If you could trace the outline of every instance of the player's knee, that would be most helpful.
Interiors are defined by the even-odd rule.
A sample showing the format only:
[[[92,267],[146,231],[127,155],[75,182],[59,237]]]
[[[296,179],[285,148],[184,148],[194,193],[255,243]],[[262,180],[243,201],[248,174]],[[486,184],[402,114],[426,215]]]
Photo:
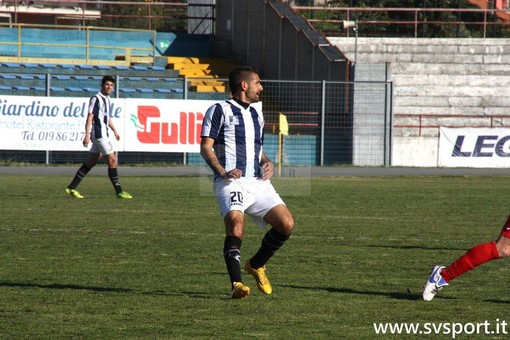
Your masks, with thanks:
[[[509,257],[510,255],[510,240],[507,236],[502,234],[495,242],[495,246],[498,253],[498,258]]]
[[[504,244],[506,245],[496,245],[496,247],[498,251],[498,256],[501,258],[505,257],[509,257],[510,255],[510,245],[508,245]]]
[[[108,166],[111,168],[116,168],[118,165],[118,163],[116,159],[114,158],[109,158],[108,161]]]
[[[244,224],[244,220],[241,218],[228,218],[228,216],[225,220],[226,234],[228,236],[232,236],[239,237],[241,240],[243,236]]]
[[[294,227],[295,223],[293,218],[292,215],[289,215],[284,218],[282,222],[282,233],[283,231],[286,235],[290,235],[294,229]]]

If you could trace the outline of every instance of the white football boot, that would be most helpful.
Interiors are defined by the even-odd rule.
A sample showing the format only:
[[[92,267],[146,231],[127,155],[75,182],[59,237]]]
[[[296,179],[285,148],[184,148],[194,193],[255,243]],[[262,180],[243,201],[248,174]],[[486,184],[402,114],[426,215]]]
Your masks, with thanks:
[[[448,286],[448,283],[442,278],[440,274],[442,270],[446,268],[445,266],[435,266],[432,270],[430,276],[428,280],[423,287],[423,291],[422,295],[424,301],[430,301],[434,298],[437,293],[443,289],[443,287]]]

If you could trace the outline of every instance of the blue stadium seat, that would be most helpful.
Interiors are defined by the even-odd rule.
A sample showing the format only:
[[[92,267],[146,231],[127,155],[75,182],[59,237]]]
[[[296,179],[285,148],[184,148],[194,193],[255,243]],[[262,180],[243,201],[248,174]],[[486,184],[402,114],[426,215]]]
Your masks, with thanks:
[[[128,93],[132,93],[136,92],[136,90],[131,88],[120,88],[120,90],[119,88],[120,92]]]
[[[34,77],[35,79],[44,80],[46,79],[46,75],[40,74],[38,75],[34,75]]]
[[[39,64],[40,67],[47,68],[56,68],[56,65],[55,64],[51,64],[47,63],[49,64]]]
[[[148,80],[147,81],[153,82],[157,82],[161,79],[159,78],[149,77],[144,79]]]
[[[89,92],[99,92],[98,88],[90,87],[86,87],[82,89],[84,90],[82,91]]]
[[[132,68],[131,69],[139,71],[144,71],[148,70],[148,67],[139,65],[134,65],[130,67]]]
[[[93,70],[94,68],[93,66],[85,64],[81,64],[83,65],[78,65],[78,68],[86,70]]]
[[[17,86],[13,86],[14,89],[19,90],[30,90],[30,87],[25,86],[21,86],[15,85]]]
[[[58,80],[70,80],[71,78],[70,76],[66,75],[54,75],[53,77]]]
[[[71,77],[74,78],[76,80],[87,80],[90,78],[87,76],[80,75],[76,75]]]
[[[141,81],[142,78],[140,77],[126,77],[126,79],[133,81]]]
[[[21,65],[18,63],[4,63],[3,65],[9,68],[19,68]]]
[[[34,76],[32,75],[28,75],[20,74],[19,77],[20,79],[25,80],[33,80],[34,78]]]
[[[39,87],[35,86],[37,87],[32,87],[29,89],[36,91],[44,91],[47,89],[44,87]]]
[[[163,78],[163,81],[166,82],[176,82],[177,80],[177,78]]]
[[[11,86],[1,85],[0,86],[0,90],[7,91],[8,91],[12,90],[12,87]]]
[[[117,70],[125,71],[129,70],[129,67],[127,66],[120,65],[116,65],[112,67]]]
[[[75,68],[75,65],[71,64],[60,64],[59,67],[65,69],[71,69],[71,70]]]
[[[147,88],[137,88],[136,90],[142,93],[153,93],[154,91],[153,89]]]
[[[157,88],[153,90],[157,91],[155,92],[162,93],[171,93],[171,90],[166,88]]]
[[[183,89],[179,89],[175,88],[170,90],[173,92],[176,93],[183,93],[184,92]]]
[[[99,70],[107,70],[111,69],[111,67],[106,65],[95,65],[95,68]]]
[[[3,79],[16,79],[16,76],[12,74],[0,74],[0,77]]]
[[[56,92],[64,92],[65,90],[64,88],[60,87],[50,87],[50,90]]]
[[[23,64],[23,67],[28,68],[36,68],[39,66],[36,64],[30,63],[27,63]]]
[[[82,88],[74,87],[66,87],[66,90],[73,92],[82,92],[83,90]]]
[[[154,71],[164,71],[165,69],[164,67],[158,66],[149,66],[148,68]]]

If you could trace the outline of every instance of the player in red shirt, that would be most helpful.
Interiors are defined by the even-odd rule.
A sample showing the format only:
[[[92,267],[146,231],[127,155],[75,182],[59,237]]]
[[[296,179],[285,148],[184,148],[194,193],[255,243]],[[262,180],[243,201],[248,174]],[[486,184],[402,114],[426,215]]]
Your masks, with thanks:
[[[422,294],[425,301],[431,301],[435,296],[443,287],[448,286],[450,281],[480,265],[492,260],[510,256],[510,215],[506,221],[497,240],[490,242],[476,245],[465,254],[448,266],[437,266],[433,267],[429,280],[425,283]]]

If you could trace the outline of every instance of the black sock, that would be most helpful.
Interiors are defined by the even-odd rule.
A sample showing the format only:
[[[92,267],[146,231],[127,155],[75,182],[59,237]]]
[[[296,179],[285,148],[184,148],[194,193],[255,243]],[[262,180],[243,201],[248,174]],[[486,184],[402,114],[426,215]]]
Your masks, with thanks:
[[[224,251],[224,257],[227,269],[231,282],[242,282],[241,274],[241,270],[240,259],[241,255],[240,251],[242,240],[235,236],[227,236],[225,239],[223,251]]]
[[[255,269],[259,268],[265,265],[265,264],[285,242],[289,237],[291,235],[285,235],[280,233],[272,228],[265,235],[263,239],[260,247],[256,254],[250,259],[250,266]]]
[[[83,163],[83,165],[79,168],[74,177],[71,183],[68,187],[70,189],[76,189],[76,187],[80,184],[83,179],[91,169],[85,164],[87,163]]]
[[[108,168],[108,175],[112,184],[113,185],[116,192],[118,194],[123,191],[120,183],[118,175],[117,168]]]

